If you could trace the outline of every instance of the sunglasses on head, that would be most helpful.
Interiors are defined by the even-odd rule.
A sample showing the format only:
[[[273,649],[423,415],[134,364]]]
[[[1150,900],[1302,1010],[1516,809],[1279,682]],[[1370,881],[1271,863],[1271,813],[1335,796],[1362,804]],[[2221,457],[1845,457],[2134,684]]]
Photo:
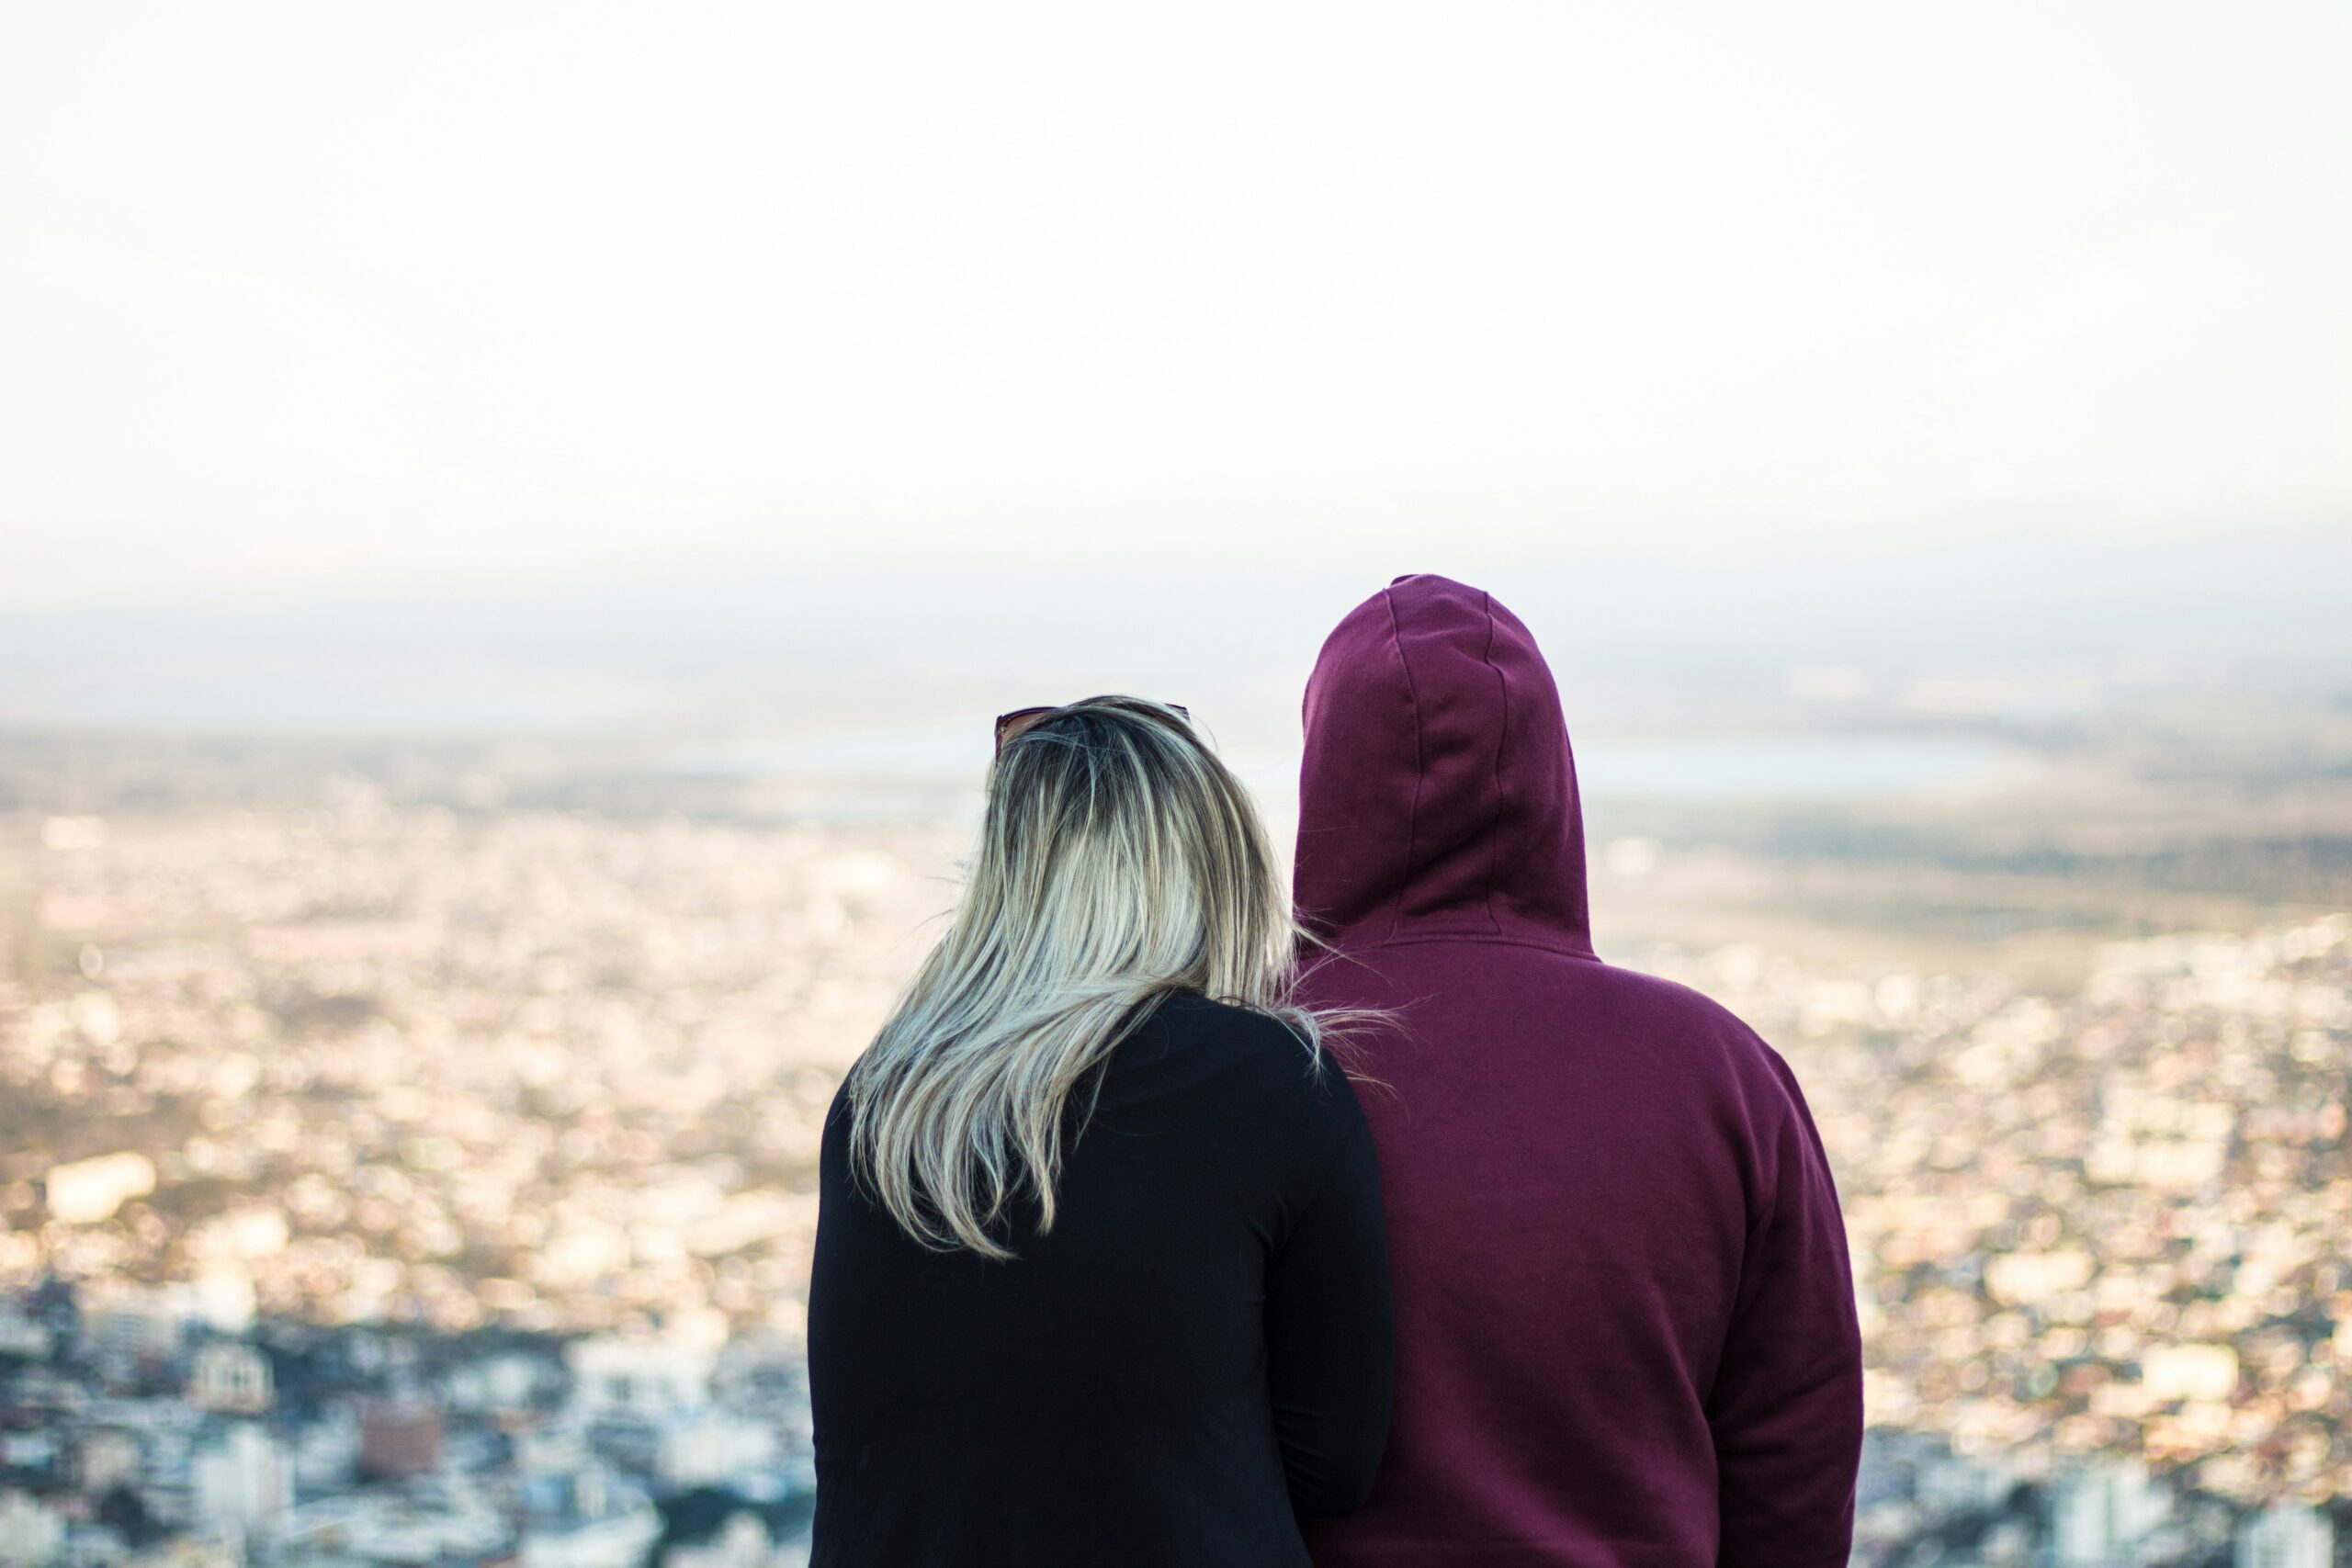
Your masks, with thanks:
[[[1047,705],[1026,707],[998,716],[995,721],[995,750],[1000,756],[1006,744],[1053,716],[1063,711],[1061,707]],[[1189,710],[1182,705],[1171,703],[1163,705],[1189,722]]]

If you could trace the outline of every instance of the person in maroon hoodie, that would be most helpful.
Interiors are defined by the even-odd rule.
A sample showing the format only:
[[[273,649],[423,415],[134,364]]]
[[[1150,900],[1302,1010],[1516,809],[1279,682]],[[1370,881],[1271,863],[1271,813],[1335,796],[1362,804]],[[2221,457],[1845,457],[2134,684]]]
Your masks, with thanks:
[[[1487,593],[1435,575],[1402,576],[1347,615],[1326,643],[1307,688],[1295,890],[1303,921],[1334,949],[1306,982],[1313,1003],[1393,1009],[1399,1028],[1366,1042],[1355,1068],[1379,1083],[1363,1093],[1387,1204],[1398,1353],[1391,1438],[1368,1505],[1308,1536],[1317,1568],[1690,1568],[1702,1564],[1841,1568],[1848,1561],[1862,1424],[1859,1337],[1847,1249],[1833,1179],[1799,1086],[1781,1056],[1724,1009],[1689,988],[1601,962],[1590,942],[1582,822],[1571,754],[1555,682],[1526,626]]]

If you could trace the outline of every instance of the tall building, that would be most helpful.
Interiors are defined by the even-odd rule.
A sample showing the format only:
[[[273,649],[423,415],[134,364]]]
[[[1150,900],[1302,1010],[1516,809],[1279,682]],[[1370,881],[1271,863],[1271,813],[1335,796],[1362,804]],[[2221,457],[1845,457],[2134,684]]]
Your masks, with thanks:
[[[282,1524],[292,1501],[292,1467],[281,1447],[259,1422],[239,1420],[228,1423],[198,1446],[189,1457],[190,1523],[215,1537],[241,1543],[268,1537]]]
[[[2301,1502],[2281,1499],[2243,1520],[2236,1534],[2233,1561],[2236,1568],[2332,1568],[2335,1561],[2335,1532],[2331,1520],[2318,1509]]]
[[[2138,1561],[2137,1548],[2169,1515],[2168,1498],[2138,1461],[2104,1458],[2064,1476],[2052,1488],[2051,1498],[2051,1546],[2055,1568],[2122,1568]]]

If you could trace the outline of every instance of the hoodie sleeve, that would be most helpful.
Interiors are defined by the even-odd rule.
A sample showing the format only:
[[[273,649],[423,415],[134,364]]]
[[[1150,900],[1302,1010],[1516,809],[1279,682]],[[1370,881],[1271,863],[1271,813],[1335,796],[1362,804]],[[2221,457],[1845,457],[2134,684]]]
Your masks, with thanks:
[[[1334,1067],[1326,1071],[1324,1118],[1339,1122],[1337,1146],[1317,1184],[1301,1203],[1270,1266],[1265,1312],[1269,1381],[1276,1432],[1295,1512],[1304,1519],[1351,1513],[1366,1501],[1385,1444],[1393,1386],[1393,1318],[1385,1224],[1374,1146],[1362,1111],[1344,1077]]]
[[[1800,1089],[1784,1062],[1766,1048],[1783,1099],[1776,1130],[1758,1154],[1769,1185],[1761,1211],[1750,1223],[1735,1313],[1707,1406],[1718,1462],[1721,1568],[1841,1568],[1849,1560],[1863,1420],[1860,1338],[1843,1221],[1826,1156]]]

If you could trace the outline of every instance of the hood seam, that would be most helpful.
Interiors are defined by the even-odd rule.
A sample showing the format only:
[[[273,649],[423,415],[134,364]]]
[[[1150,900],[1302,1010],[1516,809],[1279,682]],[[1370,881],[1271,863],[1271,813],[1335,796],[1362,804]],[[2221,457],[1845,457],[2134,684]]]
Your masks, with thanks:
[[[1419,806],[1427,775],[1418,692],[1398,625],[1394,588],[1383,590],[1383,598],[1390,623],[1391,638],[1407,687],[1408,702],[1415,730],[1415,787],[1408,816],[1404,861],[1393,899],[1388,938],[1393,939],[1400,928],[1403,896],[1412,874],[1417,839]]]
[[[1480,659],[1497,680],[1501,707],[1501,720],[1492,763],[1494,807],[1487,835],[1489,845],[1489,862],[1484,902],[1490,923],[1498,936],[1503,932],[1494,901],[1498,877],[1500,835],[1505,802],[1501,761],[1510,741],[1511,716],[1509,682],[1503,671],[1493,662],[1492,654],[1497,626],[1490,592],[1482,594],[1489,633]]]

